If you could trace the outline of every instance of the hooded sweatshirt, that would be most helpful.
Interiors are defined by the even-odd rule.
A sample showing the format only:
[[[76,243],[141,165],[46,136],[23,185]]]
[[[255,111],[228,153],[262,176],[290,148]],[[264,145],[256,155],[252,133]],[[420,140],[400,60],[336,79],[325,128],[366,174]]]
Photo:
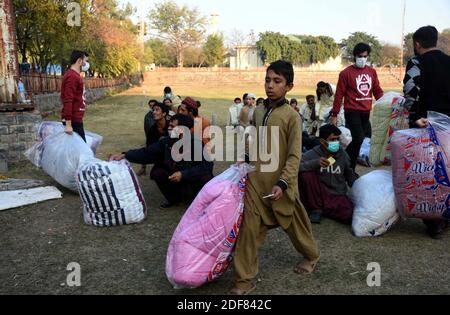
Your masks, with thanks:
[[[347,184],[351,187],[358,177],[351,168],[351,164],[349,156],[342,148],[334,155],[323,149],[321,145],[319,145],[304,154],[301,161],[300,168],[300,172],[309,172],[314,171],[318,175],[320,180],[328,189],[331,194],[338,195],[346,195],[348,189]],[[331,155],[336,161],[335,163],[327,168],[322,168],[319,163],[321,157],[328,159]]]

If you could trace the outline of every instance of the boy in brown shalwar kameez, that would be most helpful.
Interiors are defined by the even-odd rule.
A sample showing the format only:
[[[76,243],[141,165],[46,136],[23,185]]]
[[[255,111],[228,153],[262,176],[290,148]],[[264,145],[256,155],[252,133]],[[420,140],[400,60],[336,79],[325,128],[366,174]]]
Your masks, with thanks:
[[[254,280],[258,272],[258,258],[257,253],[264,240],[268,230],[280,226],[288,235],[296,250],[306,258],[293,269],[296,273],[305,274],[312,273],[319,258],[319,252],[313,237],[311,225],[305,209],[300,202],[297,183],[301,154],[301,123],[299,115],[289,105],[285,97],[287,93],[293,88],[294,73],[292,64],[284,61],[277,61],[268,66],[265,82],[265,88],[267,97],[264,107],[260,107],[255,110],[253,124],[257,128],[258,138],[262,137],[267,139],[268,153],[272,151],[271,147],[277,145],[278,152],[277,163],[273,171],[264,169],[270,163],[263,163],[259,155],[255,163],[256,171],[249,174],[244,202],[245,206],[244,218],[237,242],[234,259],[235,279],[235,286],[229,293],[239,295],[247,294],[255,289]],[[270,141],[274,127],[278,127],[279,131],[278,143],[274,145]],[[267,136],[260,133],[259,126],[267,126]],[[268,198],[262,198],[268,195],[274,195]]]

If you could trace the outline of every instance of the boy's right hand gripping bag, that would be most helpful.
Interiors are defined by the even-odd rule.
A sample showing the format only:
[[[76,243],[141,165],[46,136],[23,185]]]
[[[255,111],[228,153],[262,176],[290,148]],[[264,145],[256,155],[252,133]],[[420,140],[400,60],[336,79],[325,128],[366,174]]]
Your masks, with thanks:
[[[430,123],[428,127],[423,129],[410,129],[395,132],[392,139],[393,171],[393,178],[398,210],[405,217],[428,219],[450,219],[450,182],[449,178],[450,170],[450,117],[434,112],[429,112],[428,117]]]
[[[251,169],[248,164],[232,165],[228,170],[213,179],[205,185],[186,212],[175,231],[169,246],[166,261],[166,274],[172,285],[176,288],[195,288],[218,278],[225,273],[232,261],[232,255],[239,231],[243,216],[244,198],[246,183],[246,176]]]

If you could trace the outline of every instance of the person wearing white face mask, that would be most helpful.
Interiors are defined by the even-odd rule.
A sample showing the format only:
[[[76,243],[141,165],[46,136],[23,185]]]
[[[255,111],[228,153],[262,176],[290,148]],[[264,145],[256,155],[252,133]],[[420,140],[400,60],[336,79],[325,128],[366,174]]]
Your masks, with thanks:
[[[88,54],[82,51],[74,50],[71,55],[70,61],[71,65],[67,72],[64,75],[61,86],[61,94],[60,98],[63,106],[61,114],[62,123],[65,127],[65,132],[72,135],[75,131],[86,143],[85,133],[84,131],[83,120],[86,108],[84,91],[85,92],[83,80],[80,74],[89,70]]]
[[[384,93],[379,82],[376,70],[366,64],[371,52],[371,48],[368,44],[360,43],[354,47],[353,54],[355,63],[343,70],[340,74],[332,110],[331,113],[331,123],[337,126],[337,117],[341,109],[342,101],[344,104],[344,111],[346,126],[351,132],[353,140],[346,150],[351,160],[351,167],[355,169],[361,146],[370,127],[370,113],[372,109],[373,97],[377,100],[381,98]]]
[[[119,160],[126,159],[130,162],[140,164],[155,164],[150,174],[150,178],[155,181],[166,200],[160,206],[161,209],[167,209],[177,205],[184,200],[189,204],[207,182],[213,178],[213,162],[205,154],[201,154],[201,159],[196,157],[195,152],[196,148],[202,148],[200,152],[204,152],[201,139],[190,133],[190,129],[195,125],[192,117],[186,115],[178,114],[170,118],[170,124],[168,130],[168,136],[162,138],[155,143],[143,148],[134,150],[130,150],[121,154],[117,154],[110,156],[110,160]],[[186,140],[190,147],[187,145],[177,149],[175,144],[181,140],[190,137],[190,141]]]
[[[300,166],[299,183],[300,199],[308,211],[310,219],[312,223],[320,223],[322,214],[332,219],[348,224],[352,222],[353,207],[353,203],[347,195],[348,189],[347,185],[352,186],[357,177],[350,165],[350,159],[347,153],[340,146],[340,137],[341,133],[340,129],[333,125],[328,124],[321,127],[319,131],[320,139],[320,144],[303,155]]]

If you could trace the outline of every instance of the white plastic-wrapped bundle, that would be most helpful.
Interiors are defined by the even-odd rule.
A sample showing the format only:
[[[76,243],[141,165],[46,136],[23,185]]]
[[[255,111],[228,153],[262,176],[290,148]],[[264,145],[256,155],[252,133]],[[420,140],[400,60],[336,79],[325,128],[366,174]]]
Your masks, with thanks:
[[[347,128],[343,126],[340,126],[339,128],[341,132],[340,141],[341,145],[344,150],[349,146],[353,139],[352,138],[351,131]]]
[[[40,164],[43,170],[60,184],[65,187],[75,192],[78,192],[76,181],[76,172],[79,166],[88,161],[94,159],[94,155],[92,151],[79,135],[75,133],[69,135],[64,132],[60,132],[47,137],[42,144],[42,152]]]
[[[42,167],[41,163],[43,150],[44,150],[44,141],[51,136],[60,133],[64,133],[64,127],[61,122],[45,121],[41,123],[37,126],[38,134],[38,141],[34,145],[24,152],[24,154],[34,165],[38,167]],[[85,130],[86,143],[91,149],[95,156],[95,154],[97,149],[103,141],[103,137],[97,134]]]
[[[77,172],[77,184],[83,204],[83,210],[84,220],[86,224],[92,225],[100,227],[105,227],[138,223],[144,220],[147,212],[145,202],[136,175],[127,160],[107,162],[95,159],[82,165]]]
[[[351,196],[355,206],[353,214],[352,229],[355,235],[359,237],[372,237],[379,236],[385,233],[398,221],[400,217],[396,210],[396,203],[391,171],[377,170],[361,177],[353,184]]]
[[[56,133],[64,131],[64,127],[61,122],[49,121],[44,121],[38,125],[38,136],[40,141],[44,141],[48,137]],[[95,154],[98,147],[103,141],[103,137],[95,133],[89,131],[85,131],[86,142],[90,147]]]

